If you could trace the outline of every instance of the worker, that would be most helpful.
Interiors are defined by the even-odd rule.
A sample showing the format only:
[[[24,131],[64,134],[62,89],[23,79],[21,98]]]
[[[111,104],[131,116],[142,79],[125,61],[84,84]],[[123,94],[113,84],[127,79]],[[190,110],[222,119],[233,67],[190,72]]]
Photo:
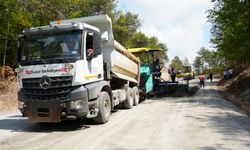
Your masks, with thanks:
[[[213,75],[211,71],[209,75],[210,82],[212,82],[213,78]]]
[[[86,56],[87,60],[91,59],[93,56],[94,50],[92,48],[88,48],[86,51]]]
[[[205,76],[202,72],[199,76],[200,83],[200,87],[203,88],[205,87]]]
[[[172,82],[175,82],[176,74],[176,72],[172,66],[171,71],[171,73],[170,74]]]

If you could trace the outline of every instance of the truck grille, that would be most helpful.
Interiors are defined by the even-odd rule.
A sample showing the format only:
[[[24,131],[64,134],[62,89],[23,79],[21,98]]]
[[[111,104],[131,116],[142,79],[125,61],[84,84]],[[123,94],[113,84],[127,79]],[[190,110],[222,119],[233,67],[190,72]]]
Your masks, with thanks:
[[[63,77],[49,77],[51,81],[51,84],[48,89],[43,89],[40,85],[41,78],[36,78],[24,79],[22,80],[24,92],[25,97],[29,100],[32,101],[44,101],[48,100],[61,101],[67,100],[69,99],[72,85],[72,76],[67,76]]]

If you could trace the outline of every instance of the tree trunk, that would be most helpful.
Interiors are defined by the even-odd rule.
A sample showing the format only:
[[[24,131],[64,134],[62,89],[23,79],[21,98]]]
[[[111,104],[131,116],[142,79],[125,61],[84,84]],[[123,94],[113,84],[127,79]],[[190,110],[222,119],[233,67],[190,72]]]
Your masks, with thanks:
[[[8,19],[7,25],[7,29],[5,42],[5,46],[3,60],[3,64],[4,70],[3,75],[3,79],[6,79],[6,55],[8,43],[8,39],[9,25],[9,21]]]

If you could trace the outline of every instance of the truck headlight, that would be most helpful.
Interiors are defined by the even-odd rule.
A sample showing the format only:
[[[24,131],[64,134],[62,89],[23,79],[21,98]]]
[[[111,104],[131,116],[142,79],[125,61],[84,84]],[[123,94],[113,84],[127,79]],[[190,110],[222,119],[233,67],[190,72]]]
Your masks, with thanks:
[[[71,101],[70,104],[71,109],[78,109],[83,108],[86,103],[85,101],[81,100],[77,100],[75,101]]]

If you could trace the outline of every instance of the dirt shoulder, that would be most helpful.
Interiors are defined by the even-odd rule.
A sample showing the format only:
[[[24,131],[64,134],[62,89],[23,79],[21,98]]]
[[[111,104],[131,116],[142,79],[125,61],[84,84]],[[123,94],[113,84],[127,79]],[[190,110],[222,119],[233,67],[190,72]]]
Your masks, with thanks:
[[[19,89],[18,83],[17,82],[17,78],[15,74],[14,69],[8,66],[4,67],[0,67],[0,112],[6,111],[10,111],[17,108],[18,103],[17,100],[17,93]]]
[[[10,111],[16,109],[17,109],[18,105],[17,98],[17,93],[19,89],[18,83],[15,81],[0,81],[0,112],[6,111]]]
[[[248,68],[237,76],[234,77],[229,79],[221,79],[219,83],[218,82],[220,92],[226,99],[231,101],[241,108],[249,115],[250,115],[250,68]]]

